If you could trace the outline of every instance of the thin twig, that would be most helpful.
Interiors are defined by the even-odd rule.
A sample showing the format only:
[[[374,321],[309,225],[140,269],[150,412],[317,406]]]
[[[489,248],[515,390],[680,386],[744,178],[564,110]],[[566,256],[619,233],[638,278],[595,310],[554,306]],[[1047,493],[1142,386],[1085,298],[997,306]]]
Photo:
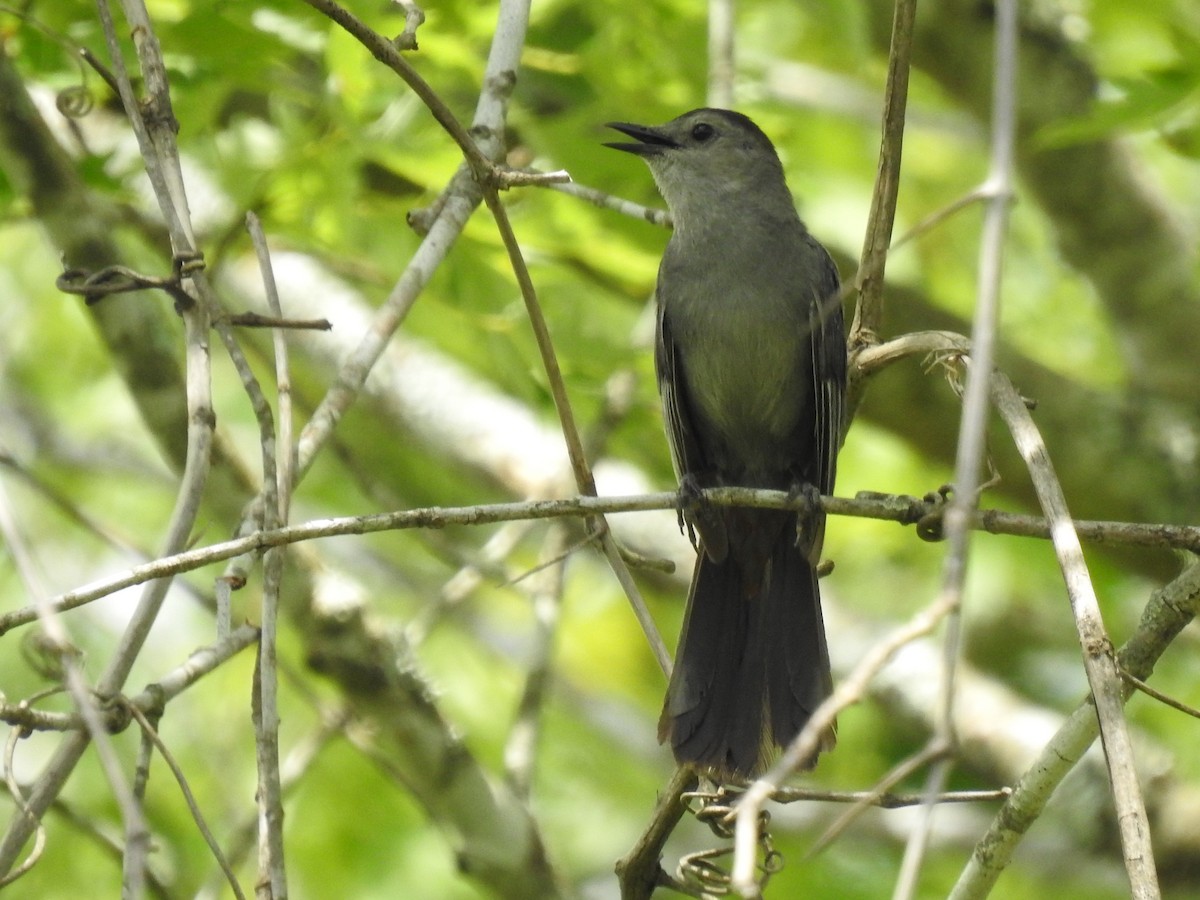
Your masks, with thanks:
[[[673,228],[673,220],[669,212],[665,209],[646,206],[632,202],[605,192],[576,183],[553,183],[544,185],[553,190],[576,197],[600,208],[610,210],[666,228]]]
[[[894,222],[902,155],[912,40],[916,10],[916,0],[897,0],[894,11],[881,130],[881,142],[878,169],[859,268],[854,284],[858,297],[848,340],[852,354],[877,342],[882,329],[884,275]],[[861,388],[852,373],[847,410],[851,419],[861,397]]]
[[[597,492],[595,482],[567,394],[551,338],[530,275],[506,212],[494,189],[485,188],[484,200],[493,215],[518,281],[537,343],[558,417],[577,486],[581,493],[594,496]],[[595,533],[614,573],[626,594],[636,618],[664,674],[670,674],[670,663],[665,644],[616,544],[609,527],[601,516],[589,523],[589,530]]]
[[[283,834],[283,811],[279,769],[279,719],[275,697],[277,689],[274,652],[265,657],[260,640],[260,651],[256,659],[252,681],[252,698],[251,717],[255,732],[255,751],[257,779],[256,801],[258,812],[258,872],[256,893],[271,900],[287,897],[287,886]]]
[[[81,59],[89,65],[105,82],[115,96],[120,96],[120,86],[116,78],[108,68],[89,48],[83,47],[78,50]]]
[[[283,572],[284,548],[274,547],[265,553],[258,661],[255,667],[253,717],[256,733],[256,757],[258,776],[257,800],[259,811],[259,885],[269,885],[271,898],[285,898],[287,894],[283,831],[282,793],[279,766],[279,717],[277,695],[276,647],[279,595]],[[262,512],[264,528],[286,524],[290,499],[292,461],[290,382],[286,344],[282,330],[273,331],[277,389],[281,420],[279,437],[275,434],[275,423],[268,406],[259,416],[263,472]],[[265,238],[256,215],[247,213],[247,227],[256,250],[265,291],[272,314],[279,319],[282,312]]]
[[[143,732],[151,741],[176,779],[196,826],[225,875],[232,891],[239,900],[246,899],[232,870],[207,824],[182,770],[148,718],[136,705],[127,704],[126,708],[138,722]]]
[[[1016,110],[1017,13],[1015,0],[1001,0],[996,6],[996,13],[990,165],[984,191],[988,196],[981,239],[976,307],[972,326],[971,351],[955,464],[954,493],[945,514],[944,531],[948,544],[942,572],[941,601],[948,609],[944,639],[944,664],[940,686],[941,710],[934,729],[938,739],[949,747],[955,745],[954,723],[955,677],[961,651],[961,600],[966,578],[971,529],[969,524],[977,507],[981,473],[986,452],[986,431],[991,377],[998,330],[1002,272],[1012,189]],[[916,894],[921,865],[933,824],[934,806],[926,806],[918,828],[911,832],[892,900],[908,900]],[[950,760],[945,760],[931,775],[933,790],[939,790]]]
[[[1194,718],[1200,718],[1200,709],[1188,705],[1152,687],[1123,668],[1118,668],[1119,674],[1124,681],[1134,687],[1139,691],[1167,706]]]
[[[553,344],[533,283],[505,208],[494,190],[485,189],[484,200],[493,216],[526,305],[526,312],[532,326],[565,442],[576,484],[581,493],[592,496],[596,494],[595,482],[584,450],[582,437],[575,420]]]
[[[852,794],[852,806],[831,823],[807,852],[806,857],[815,856],[832,843],[865,811],[874,806],[892,808],[892,803],[898,806],[929,802],[928,792],[917,795],[902,795],[914,799],[912,804],[894,801],[897,795],[887,794],[891,787],[945,753],[948,749],[939,743],[935,742],[929,744],[919,752],[900,762],[881,778],[871,790]],[[781,803],[781,795],[786,795],[787,788],[781,788],[771,799]],[[947,802],[946,793],[941,793],[935,800],[940,803]],[[884,798],[890,798],[888,802],[884,803]],[[997,792],[983,792],[989,794]]]
[[[131,847],[136,848],[141,844],[148,844],[149,834],[138,841],[132,841],[127,828],[123,858],[122,898],[140,895],[147,873],[147,861],[144,850],[132,851]],[[144,806],[146,789],[148,784],[153,754],[153,742],[144,731],[139,746],[132,792],[139,806]]]
[[[171,239],[173,251],[178,255],[185,250],[194,252],[196,248],[174,137],[176,125],[170,100],[165,66],[145,7],[136,0],[122,0],[122,7],[131,33],[134,37],[146,93],[144,107],[138,100],[129,77],[109,6],[109,0],[97,0],[97,6],[122,104],[128,121],[137,139],[143,163]]]
[[[220,320],[239,327],[266,328],[296,330],[316,330],[327,331],[332,329],[332,324],[326,319],[295,319],[285,318],[280,315],[265,316],[261,314],[252,312],[223,315]]]
[[[930,796],[926,793],[902,793],[880,792],[878,785],[867,791],[829,791],[804,788],[782,787],[773,794],[771,800],[783,804],[794,802],[821,802],[840,803],[885,809],[905,808],[928,802]],[[1012,793],[1010,788],[1004,787],[999,789],[950,791],[940,793],[933,800],[940,804],[978,803],[1007,799]],[[893,781],[925,765],[941,751],[931,746],[905,761],[885,777],[884,781]],[[806,855],[814,855],[831,841],[823,838]],[[826,837],[834,836],[827,833]]]
[[[278,519],[276,460],[278,443],[273,412],[260,383],[239,344],[230,323],[218,316],[213,319],[213,328],[217,332],[238,376],[249,401],[259,430],[260,459],[263,472],[263,494],[266,510],[254,505],[254,511],[261,519],[255,527],[271,528],[279,524]],[[249,569],[256,559],[250,558],[238,561],[216,580],[214,589],[218,600],[218,639],[228,635],[230,606],[227,592],[245,585]],[[197,289],[210,308],[216,308],[217,303],[208,290],[207,281],[197,283]],[[254,530],[243,522],[241,528],[245,531]]]
[[[928,215],[913,226],[892,243],[889,251],[895,251],[907,243],[929,232],[960,211],[976,203],[989,199],[988,193],[981,187],[977,187],[954,201]]]

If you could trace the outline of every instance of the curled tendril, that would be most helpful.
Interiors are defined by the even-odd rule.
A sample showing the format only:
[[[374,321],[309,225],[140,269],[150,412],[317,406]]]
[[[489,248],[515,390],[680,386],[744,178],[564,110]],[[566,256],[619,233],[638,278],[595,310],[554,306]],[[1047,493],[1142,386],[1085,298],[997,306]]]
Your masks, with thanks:
[[[680,883],[707,896],[727,896],[731,890],[731,877],[725,861],[734,853],[731,846],[704,849],[681,857],[676,871]],[[733,839],[733,830],[730,820],[735,808],[737,792],[731,792],[722,787],[715,791],[696,791],[684,793],[683,798],[694,817],[707,825],[718,838]],[[785,862],[783,854],[776,849],[769,831],[770,811],[762,810],[759,814],[759,847],[763,858],[757,864],[757,882],[760,890],[764,888],[771,877],[783,869]]]
[[[779,851],[773,848],[766,853],[760,867],[766,876],[772,875],[777,873],[783,869],[785,862],[784,855]]]
[[[81,118],[87,115],[94,109],[95,101],[89,89],[85,85],[81,84],[62,89],[56,96],[55,105],[59,112],[66,117],[74,119]]]
[[[731,879],[722,862],[732,852],[731,848],[712,848],[684,855],[678,863],[677,876],[684,885],[697,889],[707,895],[726,896],[729,892]]]
[[[19,644],[21,654],[27,665],[41,677],[49,681],[60,682],[65,678],[64,660],[68,657],[79,659],[82,651],[71,645],[64,646],[52,640],[43,630],[33,629],[25,633]]]

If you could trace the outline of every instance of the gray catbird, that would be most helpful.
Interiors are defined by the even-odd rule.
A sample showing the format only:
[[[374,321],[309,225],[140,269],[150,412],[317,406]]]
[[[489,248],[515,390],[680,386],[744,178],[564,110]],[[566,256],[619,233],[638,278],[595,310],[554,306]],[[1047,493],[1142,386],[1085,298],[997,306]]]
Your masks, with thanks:
[[[699,551],[680,641],[659,727],[659,740],[670,739],[677,761],[708,769],[719,777],[750,777],[764,770],[778,747],[791,741],[832,688],[815,568],[823,543],[824,515],[814,502],[809,514],[708,506],[696,498],[696,488],[725,485],[778,489],[809,495],[832,492],[844,412],[847,359],[837,270],[825,249],[808,232],[798,216],[773,144],[748,117],[725,109],[696,109],[660,126],[609,123],[637,142],[607,144],[644,158],[675,220],[658,274],[656,368],[670,447],[689,527],[699,534]],[[821,749],[833,747],[833,730],[823,736]]]

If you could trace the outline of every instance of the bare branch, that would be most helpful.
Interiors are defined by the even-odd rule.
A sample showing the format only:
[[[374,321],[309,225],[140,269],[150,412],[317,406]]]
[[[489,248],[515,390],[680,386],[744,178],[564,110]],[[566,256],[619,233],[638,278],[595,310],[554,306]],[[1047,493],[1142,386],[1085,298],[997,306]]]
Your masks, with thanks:
[[[894,8],[885,92],[879,165],[868,221],[868,228],[854,285],[859,294],[849,336],[849,343],[852,354],[877,342],[882,329],[883,309],[882,297],[887,256],[893,229],[902,155],[912,40],[916,9],[916,0],[897,0]],[[851,419],[861,397],[861,388],[857,388],[852,373],[848,410]]]
[[[929,796],[924,793],[882,793],[875,789],[867,791],[829,791],[782,787],[771,798],[778,803],[803,802],[824,802],[862,805],[884,809],[894,809],[914,806],[929,802]],[[938,794],[933,800],[939,804],[976,803],[1003,800],[1011,796],[1011,788],[1004,787],[992,790],[974,790],[950,791]],[[930,757],[923,751],[890,773],[905,777],[900,771],[910,772],[914,763],[919,766],[927,763]],[[821,847],[815,846],[808,855],[815,855]]]
[[[423,11],[416,3],[409,0],[393,0],[405,12],[405,27],[402,33],[393,39],[393,43],[399,50],[414,51],[418,49],[416,37],[416,31],[425,21],[425,15]]]
[[[686,767],[679,767],[659,797],[648,826],[629,853],[617,862],[615,868],[621,890],[622,900],[649,900],[656,888],[672,881],[661,865],[662,852],[667,840],[687,810],[683,795],[696,787],[697,776]]]
[[[1084,666],[1093,695],[1108,766],[1132,896],[1141,900],[1160,896],[1145,806],[1137,780],[1132,744],[1122,710],[1124,702],[1123,686],[1087,566],[1063,496],[1043,442],[1018,392],[1004,376],[996,372],[992,378],[993,398],[1027,464],[1051,526],[1051,537],[1063,574],[1083,653]]]
[[[243,625],[217,644],[194,651],[185,662],[158,681],[147,685],[140,693],[125,701],[150,715],[161,715],[165,705],[193,684],[258,639],[258,629],[250,625]],[[43,730],[65,731],[82,729],[84,724],[78,713],[59,713],[38,711],[31,706],[32,701],[27,699],[15,705],[0,704],[0,720],[26,731]],[[118,704],[103,709],[105,732],[119,732],[128,725],[128,716]]]
[[[867,809],[874,805],[889,808],[882,798],[893,796],[886,793],[893,786],[925,766],[948,753],[951,748],[936,739],[920,752],[900,762],[881,778],[870,791],[853,793],[853,805],[836,819],[815,842],[806,855],[812,858],[833,842]],[[916,796],[915,803],[930,803],[930,794],[926,792]],[[781,789],[771,798],[778,802],[787,789]],[[945,794],[939,794],[936,802],[948,802],[943,799]]]
[[[672,227],[673,221],[669,212],[664,209],[644,206],[580,184],[572,182],[568,184],[560,183],[552,183],[545,186],[554,190],[576,197],[601,208],[615,211],[624,215],[643,220],[658,226],[668,228]]]
[[[322,519],[269,531],[259,531],[236,539],[162,557],[132,568],[122,574],[90,583],[51,599],[55,610],[72,609],[131,586],[272,547],[326,537],[412,528],[442,528],[452,525],[479,525],[526,519],[542,519],[675,509],[679,500],[675,491],[632,496],[580,497],[471,506],[422,508],[374,515]],[[879,519],[909,526],[941,517],[942,503],[935,494],[922,499],[906,495],[863,494],[854,499],[821,497],[821,506],[828,514]],[[1149,547],[1200,548],[1200,527],[1126,523],[1075,522],[1080,537],[1102,543]],[[797,510],[804,501],[778,491],[723,487],[703,490],[703,497],[713,504]],[[1052,532],[1046,519],[991,510],[978,511],[972,527],[992,533],[1048,538]],[[36,609],[28,607],[0,615],[0,635],[36,619]]]
[[[265,316],[252,312],[230,314],[220,317],[221,321],[240,327],[329,331],[333,325],[326,319],[305,320],[285,318],[281,316]]]
[[[271,899],[282,900],[287,896],[287,887],[284,850],[282,793],[279,763],[279,717],[277,695],[276,647],[279,595],[283,572],[284,548],[270,548],[264,556],[264,584],[262,596],[259,649],[253,687],[252,718],[255,726],[258,781],[256,796],[259,809],[259,886],[269,885]],[[263,473],[262,514],[264,528],[271,528],[287,522],[290,503],[292,464],[290,381],[286,343],[282,332],[276,328],[273,334],[280,415],[283,421],[277,441],[273,416],[266,404],[260,414],[255,406],[260,428]],[[265,238],[256,217],[251,212],[247,217],[247,226],[257,253],[265,291],[272,314],[278,318],[282,312]]]

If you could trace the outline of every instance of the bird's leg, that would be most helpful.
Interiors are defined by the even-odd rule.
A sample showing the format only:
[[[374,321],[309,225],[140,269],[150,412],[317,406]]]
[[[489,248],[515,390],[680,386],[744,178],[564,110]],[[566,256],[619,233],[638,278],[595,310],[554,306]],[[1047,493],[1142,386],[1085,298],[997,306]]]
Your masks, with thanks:
[[[693,475],[686,473],[681,478],[677,494],[677,519],[680,532],[686,534],[694,548],[699,549],[699,544],[692,523],[697,510],[702,502],[701,488]]]
[[[685,473],[681,479],[678,494],[678,514],[681,532],[686,528],[686,532],[693,545],[698,551],[702,550],[715,562],[723,561],[728,552],[728,537],[722,510],[712,505],[703,495],[703,485],[694,473]]]
[[[796,525],[796,546],[807,549],[816,548],[818,556],[824,529],[824,516],[819,488],[807,481],[797,481],[792,484],[788,492],[790,501],[803,497],[804,506],[797,510]]]

